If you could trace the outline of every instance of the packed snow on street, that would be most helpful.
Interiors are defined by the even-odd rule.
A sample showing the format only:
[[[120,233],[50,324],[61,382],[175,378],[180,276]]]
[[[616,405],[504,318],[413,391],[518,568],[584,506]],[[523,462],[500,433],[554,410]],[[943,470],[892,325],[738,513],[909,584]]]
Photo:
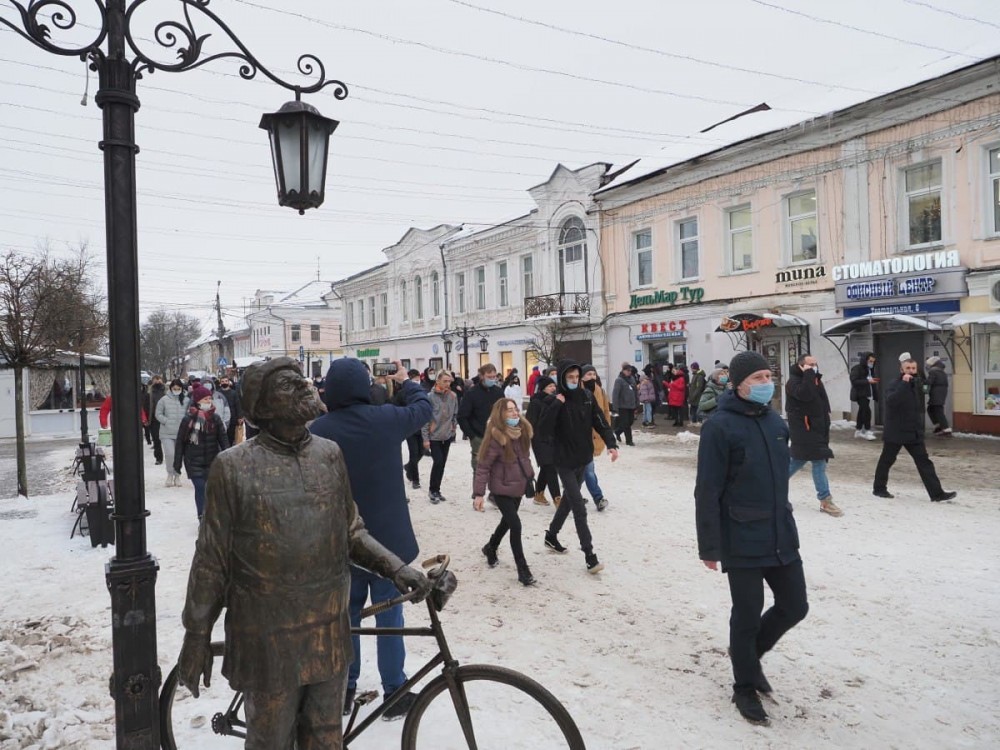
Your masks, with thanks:
[[[837,520],[819,512],[807,470],[791,482],[809,591],[810,613],[763,661],[776,698],[766,703],[772,726],[754,727],[742,720],[730,702],[732,678],[727,653],[729,594],[725,577],[700,565],[695,539],[693,491],[698,443],[696,433],[639,435],[617,464],[599,458],[598,472],[611,506],[602,514],[589,507],[596,552],[607,567],[600,575],[588,575],[570,520],[560,537],[571,553],[559,556],[544,550],[542,536],[553,509],[529,503],[522,508],[526,549],[538,586],[519,586],[508,546],[501,547],[499,567],[487,569],[480,551],[500,514],[471,510],[468,442],[456,444],[442,491],[448,502],[431,506],[424,491],[410,491],[412,514],[423,556],[448,552],[460,586],[442,616],[455,656],[464,663],[499,664],[527,673],[551,690],[569,708],[591,749],[612,750],[679,748],[1000,748],[1000,494],[996,481],[1000,442],[984,440],[929,441],[945,487],[960,491],[954,503],[930,503],[905,453],[891,473],[892,501],[871,497],[871,480],[880,444],[852,440],[848,431],[834,432],[833,495],[846,514]],[[88,538],[70,538],[70,493],[0,501],[0,603],[0,748],[113,748],[113,706],[107,690],[111,664],[110,608],[103,567],[113,550],[92,549]],[[149,548],[159,561],[157,596],[159,659],[165,675],[176,659],[183,636],[180,617],[197,528],[191,483],[175,489],[163,488],[164,472],[149,457],[146,470]],[[206,738],[211,714],[181,689],[182,719],[174,726],[182,748],[239,747],[239,740]],[[536,747],[532,720],[496,726],[491,747]],[[379,722],[351,748],[384,750],[398,745],[402,723]],[[373,642],[366,638],[360,690],[380,689]],[[408,667],[414,672],[432,653],[431,642],[408,643]],[[407,606],[408,622],[420,624],[428,617],[423,606]],[[225,688],[216,661],[213,691]]]

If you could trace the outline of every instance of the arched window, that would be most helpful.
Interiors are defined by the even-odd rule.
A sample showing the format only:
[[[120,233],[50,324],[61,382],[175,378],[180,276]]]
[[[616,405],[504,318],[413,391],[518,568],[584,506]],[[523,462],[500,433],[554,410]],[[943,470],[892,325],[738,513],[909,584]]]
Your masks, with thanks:
[[[431,277],[432,312],[434,318],[441,316],[440,315],[440,286],[438,273],[434,270]]]
[[[407,285],[405,280],[401,282],[400,290],[402,314],[402,319],[404,322],[409,320],[409,303]]]
[[[423,301],[422,278],[418,275],[415,279],[415,316],[416,320],[422,320],[424,316],[423,313]]]
[[[584,293],[588,291],[586,268],[586,228],[582,220],[578,217],[571,217],[563,223],[560,230],[558,246],[560,262],[560,291],[566,293]]]

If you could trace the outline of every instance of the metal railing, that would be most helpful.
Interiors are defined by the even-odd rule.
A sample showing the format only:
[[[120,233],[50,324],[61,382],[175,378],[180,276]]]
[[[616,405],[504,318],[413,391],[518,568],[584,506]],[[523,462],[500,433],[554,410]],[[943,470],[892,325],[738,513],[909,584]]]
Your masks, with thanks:
[[[528,297],[524,298],[524,313],[525,319],[560,316],[588,316],[590,311],[590,298],[588,293],[566,292]]]

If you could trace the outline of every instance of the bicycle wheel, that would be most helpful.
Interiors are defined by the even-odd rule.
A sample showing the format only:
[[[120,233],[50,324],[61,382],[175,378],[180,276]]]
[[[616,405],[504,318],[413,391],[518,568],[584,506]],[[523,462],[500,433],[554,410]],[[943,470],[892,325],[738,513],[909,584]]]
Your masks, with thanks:
[[[483,665],[460,666],[455,672],[456,688],[452,692],[444,675],[437,677],[422,690],[407,715],[403,730],[402,750],[538,750],[585,750],[585,743],[571,715],[555,696],[541,685],[525,675],[502,667]],[[463,698],[468,706],[468,722],[474,736],[471,741],[467,738],[459,718]]]
[[[195,699],[186,688],[179,684],[177,665],[170,671],[164,681],[160,696],[160,729],[162,750],[231,749],[241,748],[245,737],[245,718],[242,695],[233,691],[219,672],[224,649],[223,642],[212,642],[212,651],[215,661],[211,688],[200,687],[200,698]]]

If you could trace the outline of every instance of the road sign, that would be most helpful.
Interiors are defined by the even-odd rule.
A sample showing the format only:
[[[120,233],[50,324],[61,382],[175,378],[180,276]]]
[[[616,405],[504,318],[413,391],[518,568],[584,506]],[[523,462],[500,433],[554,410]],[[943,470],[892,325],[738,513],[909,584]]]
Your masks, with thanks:
[[[218,361],[218,366],[221,367],[228,367],[228,362],[227,358],[223,357],[220,357]]]

